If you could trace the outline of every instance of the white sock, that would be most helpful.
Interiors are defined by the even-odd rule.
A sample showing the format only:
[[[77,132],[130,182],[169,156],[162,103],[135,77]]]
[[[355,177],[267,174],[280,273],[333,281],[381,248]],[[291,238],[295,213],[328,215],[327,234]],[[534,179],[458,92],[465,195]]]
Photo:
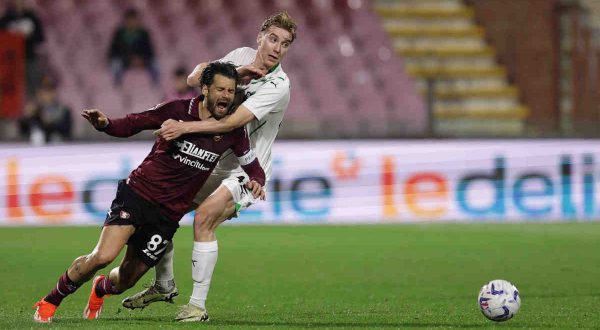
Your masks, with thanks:
[[[160,292],[169,292],[173,290],[175,286],[174,278],[173,265],[173,258],[174,254],[173,250],[173,242],[171,242],[167,248],[165,253],[159,262],[155,267],[155,281]]]
[[[216,240],[209,242],[194,242],[194,245],[192,255],[192,265],[193,291],[189,303],[206,310],[205,304],[211,282],[211,278],[217,261],[218,253],[218,245]]]

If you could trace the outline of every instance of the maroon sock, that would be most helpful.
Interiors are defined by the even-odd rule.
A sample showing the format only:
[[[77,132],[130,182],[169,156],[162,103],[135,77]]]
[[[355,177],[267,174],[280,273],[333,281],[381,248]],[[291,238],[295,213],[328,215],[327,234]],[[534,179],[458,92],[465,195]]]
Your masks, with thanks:
[[[44,298],[44,300],[57,306],[59,306],[63,299],[67,296],[73,293],[80,287],[70,280],[68,276],[68,270],[60,277],[55,288]]]
[[[98,297],[102,297],[107,294],[116,294],[120,293],[111,281],[110,282],[109,276],[105,276],[102,280],[98,281],[95,288],[95,292]]]

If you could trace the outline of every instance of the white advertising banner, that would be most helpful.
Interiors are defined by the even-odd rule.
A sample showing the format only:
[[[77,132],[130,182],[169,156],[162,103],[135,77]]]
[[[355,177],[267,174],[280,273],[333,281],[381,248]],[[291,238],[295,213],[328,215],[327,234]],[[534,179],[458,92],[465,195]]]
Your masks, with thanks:
[[[318,142],[277,142],[274,147],[273,173],[267,187],[267,200],[254,205],[234,221],[240,223],[385,223],[453,221],[473,222],[484,221],[587,221],[600,219],[599,172],[594,159],[600,157],[600,143],[591,140],[415,141],[351,141]],[[152,147],[152,141],[97,144],[80,144],[40,147],[11,144],[0,145],[0,225],[101,224],[116,192],[116,181],[123,178],[142,161]],[[189,213],[182,221],[190,224],[192,217]]]

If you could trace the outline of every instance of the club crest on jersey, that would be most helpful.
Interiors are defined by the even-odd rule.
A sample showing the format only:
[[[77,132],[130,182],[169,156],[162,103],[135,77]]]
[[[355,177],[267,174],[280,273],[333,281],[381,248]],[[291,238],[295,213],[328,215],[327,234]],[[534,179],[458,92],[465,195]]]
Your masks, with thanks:
[[[221,141],[223,137],[222,135],[215,135],[213,138],[214,141],[217,142]]]
[[[119,217],[122,219],[129,219],[130,217],[130,213],[129,213],[125,211],[121,210],[119,214]]]

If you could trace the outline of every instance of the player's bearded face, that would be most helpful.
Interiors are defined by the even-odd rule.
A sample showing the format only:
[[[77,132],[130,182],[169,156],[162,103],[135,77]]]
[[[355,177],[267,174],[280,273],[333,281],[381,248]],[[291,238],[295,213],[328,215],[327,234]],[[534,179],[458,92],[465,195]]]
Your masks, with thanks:
[[[220,119],[227,115],[234,98],[235,92],[235,80],[219,75],[215,75],[213,84],[207,89],[206,97],[208,110],[215,119]]]
[[[290,32],[284,29],[275,26],[271,26],[264,32],[259,34],[257,39],[258,45],[258,57],[266,68],[270,69],[282,61],[288,51],[291,44],[292,36]]]

